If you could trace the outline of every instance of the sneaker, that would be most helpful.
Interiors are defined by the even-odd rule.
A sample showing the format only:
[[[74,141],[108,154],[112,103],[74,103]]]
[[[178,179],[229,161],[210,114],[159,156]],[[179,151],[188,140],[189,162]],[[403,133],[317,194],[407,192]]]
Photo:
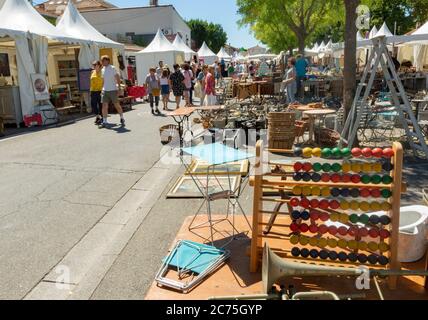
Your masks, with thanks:
[[[161,113],[159,109],[156,109],[156,113],[158,114],[162,114]]]
[[[155,113],[153,109],[151,109],[152,116],[153,115],[155,115]]]
[[[108,124],[107,122],[101,120],[99,124],[100,127],[102,128],[106,128]]]
[[[121,118],[120,121],[121,124],[124,128],[125,124],[125,119]]]

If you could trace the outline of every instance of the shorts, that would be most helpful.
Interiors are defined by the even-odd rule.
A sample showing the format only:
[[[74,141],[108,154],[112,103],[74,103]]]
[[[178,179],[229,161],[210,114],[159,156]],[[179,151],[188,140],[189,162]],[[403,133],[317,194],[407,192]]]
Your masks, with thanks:
[[[164,95],[169,95],[170,93],[170,86],[168,85],[161,85],[161,94]]]
[[[103,91],[102,94],[102,103],[117,103],[119,102],[118,97],[118,91]]]

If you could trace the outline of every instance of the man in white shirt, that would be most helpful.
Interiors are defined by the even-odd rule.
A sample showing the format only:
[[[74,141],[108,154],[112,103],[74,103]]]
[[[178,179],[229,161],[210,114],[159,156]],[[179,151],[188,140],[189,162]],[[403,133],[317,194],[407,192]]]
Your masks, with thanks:
[[[102,125],[104,128],[107,124],[107,120],[109,103],[113,103],[116,109],[120,116],[120,121],[122,126],[125,126],[125,121],[123,115],[123,111],[118,99],[118,93],[120,86],[121,81],[120,76],[118,72],[115,67],[110,64],[110,59],[108,56],[104,56],[100,59],[103,65],[102,73],[103,81],[102,97],[103,109],[102,107],[103,121]]]

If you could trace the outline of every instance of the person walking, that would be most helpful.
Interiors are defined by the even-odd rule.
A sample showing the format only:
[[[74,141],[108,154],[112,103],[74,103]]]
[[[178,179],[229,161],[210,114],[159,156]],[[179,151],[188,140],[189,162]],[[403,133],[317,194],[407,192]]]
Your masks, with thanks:
[[[301,99],[303,94],[302,85],[303,82],[306,78],[306,73],[309,65],[306,59],[300,54],[298,55],[297,56],[297,60],[295,66],[296,71],[297,97],[299,99]]]
[[[168,69],[164,68],[160,79],[161,92],[162,96],[163,108],[164,111],[168,111],[168,105],[170,93],[171,90],[169,73]]]
[[[149,100],[151,109],[151,113],[155,115],[154,106],[156,106],[156,113],[158,114],[162,113],[159,111],[160,93],[160,80],[156,73],[156,69],[154,68],[150,68],[149,70],[149,74],[146,76],[145,83],[146,88],[149,95]]]
[[[164,69],[164,63],[161,59],[161,61],[159,61],[158,67],[156,69],[156,73],[159,79],[161,77],[163,69]]]
[[[205,97],[205,79],[208,72],[208,67],[207,65],[203,65],[202,68],[201,72],[199,73],[197,77],[197,81],[199,85],[200,89],[200,106],[202,106],[204,105]]]
[[[102,113],[103,117],[102,126],[105,127],[109,124],[107,121],[109,104],[113,103],[116,109],[120,116],[120,122],[122,126],[125,126],[125,120],[123,114],[123,110],[119,102],[118,97],[118,92],[120,87],[121,81],[119,74],[115,67],[110,64],[110,57],[106,55],[101,57],[101,62],[103,66],[102,71],[103,82],[102,95],[101,93],[102,101]]]
[[[180,66],[177,64],[173,65],[174,71],[170,76],[170,80],[172,88],[173,93],[175,97],[176,103],[176,108],[177,110],[180,106],[181,98],[183,96],[184,90],[184,82],[185,78],[180,69]]]
[[[214,66],[210,66],[207,73],[205,77],[205,105],[207,106],[211,106],[216,105],[215,84],[215,70]]]
[[[297,75],[295,66],[296,62],[295,58],[291,57],[288,60],[288,69],[285,76],[285,80],[283,80],[283,84],[285,85],[286,89],[287,98],[287,102],[290,104],[296,101],[295,95],[297,91],[297,81],[296,83]]]
[[[186,103],[186,107],[189,106],[191,106],[190,95],[192,89],[192,85],[193,73],[191,69],[190,70],[190,65],[186,63],[185,65],[184,63],[182,74],[183,72],[184,80],[184,96]]]
[[[103,81],[101,69],[102,69],[102,65],[100,61],[94,61],[92,65],[93,69],[90,79],[90,90],[91,104],[92,112],[96,115],[95,124],[100,125],[102,122],[102,111],[101,94],[103,87]]]

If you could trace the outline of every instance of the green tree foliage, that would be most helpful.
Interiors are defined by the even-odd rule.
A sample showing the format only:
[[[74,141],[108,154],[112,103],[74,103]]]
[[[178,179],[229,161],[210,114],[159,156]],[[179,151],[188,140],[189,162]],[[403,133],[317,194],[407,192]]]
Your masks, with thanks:
[[[191,36],[194,41],[197,48],[201,47],[204,41],[205,41],[212,51],[216,53],[227,43],[227,35],[222,26],[219,24],[210,23],[206,21],[198,19],[191,19],[187,23],[191,30]]]

